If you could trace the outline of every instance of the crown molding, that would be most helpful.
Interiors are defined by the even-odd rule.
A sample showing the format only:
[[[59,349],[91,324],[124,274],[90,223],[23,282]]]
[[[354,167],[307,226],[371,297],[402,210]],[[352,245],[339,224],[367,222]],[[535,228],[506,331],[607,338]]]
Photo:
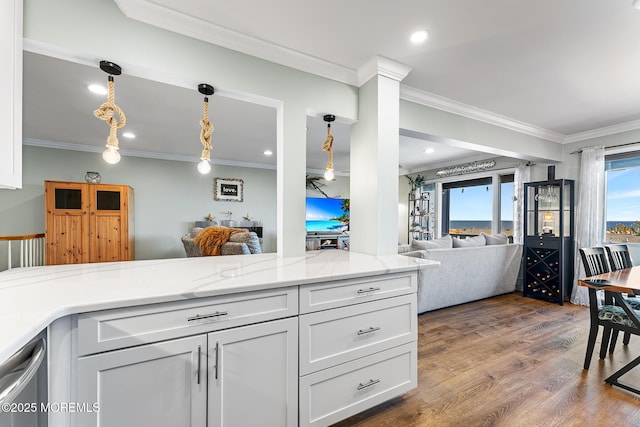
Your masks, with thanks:
[[[400,92],[400,98],[404,100],[416,103],[466,117],[526,134],[554,142],[561,143],[565,141],[565,135],[526,123],[522,122],[475,107],[452,100],[441,96],[404,85],[401,85]]]
[[[570,143],[582,141],[595,138],[607,136],[624,132],[640,129],[640,119],[631,121],[587,131],[572,134],[565,137],[564,143]]]
[[[23,145],[38,147],[67,150],[94,153],[102,153],[105,147],[91,145],[70,143],[24,138]],[[196,164],[201,161],[200,156],[192,156],[144,151],[138,150],[133,150],[120,148],[121,155],[127,157],[135,157],[159,160],[164,160],[188,162]],[[218,159],[212,159],[211,163],[215,165],[220,165],[261,169],[276,170],[276,165],[237,161]]]
[[[401,81],[408,75],[412,68],[403,64],[381,56],[377,55],[367,61],[364,65],[360,67],[357,73],[358,81],[358,86],[361,86],[375,76],[380,75],[397,81]]]
[[[181,34],[265,60],[351,85],[357,85],[358,81],[357,74],[355,70],[298,52],[254,37],[243,34],[154,3],[148,0],[114,0],[122,12],[129,18]]]

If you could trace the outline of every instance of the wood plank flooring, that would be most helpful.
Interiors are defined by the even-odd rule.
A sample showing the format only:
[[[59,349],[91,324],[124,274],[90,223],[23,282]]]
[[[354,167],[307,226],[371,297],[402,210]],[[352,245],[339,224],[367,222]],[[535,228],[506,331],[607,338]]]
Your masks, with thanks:
[[[628,361],[640,354],[640,337],[633,336],[628,347],[623,346],[621,334],[614,354],[603,360],[598,359],[600,334],[589,371],[582,369],[589,328],[588,308],[568,303],[561,306],[526,298],[514,293],[419,315],[418,368],[419,387],[398,398],[336,424],[335,427],[357,426],[368,427],[453,426],[531,426],[640,426],[640,399],[624,390],[606,385],[603,380]],[[620,379],[640,388],[639,367]]]

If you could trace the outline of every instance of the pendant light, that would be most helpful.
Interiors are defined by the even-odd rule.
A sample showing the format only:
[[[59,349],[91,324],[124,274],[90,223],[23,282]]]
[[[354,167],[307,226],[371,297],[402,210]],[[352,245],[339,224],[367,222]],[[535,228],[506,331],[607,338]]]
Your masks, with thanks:
[[[121,67],[112,62],[104,60],[100,62],[100,69],[108,74],[108,98],[107,102],[103,103],[98,109],[94,111],[94,116],[106,122],[110,127],[110,132],[107,139],[106,148],[102,156],[105,161],[110,164],[115,164],[119,162],[121,158],[119,151],[119,145],[117,135],[117,130],[125,126],[126,122],[126,118],[124,112],[115,104],[114,85],[114,75],[121,75]],[[114,118],[114,113],[118,115],[119,121]]]
[[[213,125],[209,122],[208,96],[214,94],[214,88],[210,85],[202,83],[198,86],[198,90],[201,94],[205,95],[204,100],[204,116],[202,120],[200,120],[201,127],[200,140],[203,146],[201,157],[201,161],[197,167],[198,171],[202,174],[208,174],[211,170],[210,158],[211,146],[211,135],[213,131]]]
[[[328,114],[324,116],[324,121],[327,122],[327,136],[323,144],[322,149],[328,153],[328,160],[326,169],[324,174],[324,178],[329,181],[334,180],[333,157],[333,146],[334,138],[331,132],[331,122],[335,121],[335,115]]]

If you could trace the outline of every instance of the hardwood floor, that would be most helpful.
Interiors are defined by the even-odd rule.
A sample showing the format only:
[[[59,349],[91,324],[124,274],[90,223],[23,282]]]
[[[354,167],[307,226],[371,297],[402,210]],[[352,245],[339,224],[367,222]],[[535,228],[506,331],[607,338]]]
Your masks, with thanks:
[[[598,359],[599,337],[589,371],[582,370],[589,327],[588,308],[567,303],[563,307],[523,297],[518,293],[501,296],[419,315],[418,370],[418,387],[403,396],[341,422],[334,426],[392,427],[429,426],[640,426],[640,399],[624,390],[607,385],[602,380],[640,353],[640,338],[632,335],[629,347],[623,347],[621,335],[614,354],[603,360]],[[620,379],[640,387],[640,368]]]

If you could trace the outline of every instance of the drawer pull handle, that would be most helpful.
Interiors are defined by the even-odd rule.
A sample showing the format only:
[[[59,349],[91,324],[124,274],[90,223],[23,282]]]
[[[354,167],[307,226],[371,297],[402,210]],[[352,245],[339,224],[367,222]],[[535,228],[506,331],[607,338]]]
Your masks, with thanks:
[[[188,322],[200,320],[210,318],[219,317],[228,315],[228,311],[218,311],[216,312],[211,314],[205,315],[196,315],[187,319]]]
[[[201,367],[201,347],[199,344],[198,349],[197,358],[197,384],[199,385],[201,381],[200,375]]]
[[[366,384],[359,383],[357,390],[362,390],[369,387],[374,385],[380,382],[380,380],[379,379],[373,380],[375,379],[370,379],[369,382],[365,383]]]
[[[380,330],[380,327],[370,327],[369,329],[363,330],[362,329],[357,332],[357,335],[363,335],[367,334]]]
[[[359,294],[363,294],[378,291],[380,290],[380,287],[371,287],[367,289],[361,289],[356,292]]]
[[[216,342],[215,353],[215,368],[214,377],[217,381],[218,378],[219,372],[219,367],[220,357],[219,359],[220,347],[219,342]]]

